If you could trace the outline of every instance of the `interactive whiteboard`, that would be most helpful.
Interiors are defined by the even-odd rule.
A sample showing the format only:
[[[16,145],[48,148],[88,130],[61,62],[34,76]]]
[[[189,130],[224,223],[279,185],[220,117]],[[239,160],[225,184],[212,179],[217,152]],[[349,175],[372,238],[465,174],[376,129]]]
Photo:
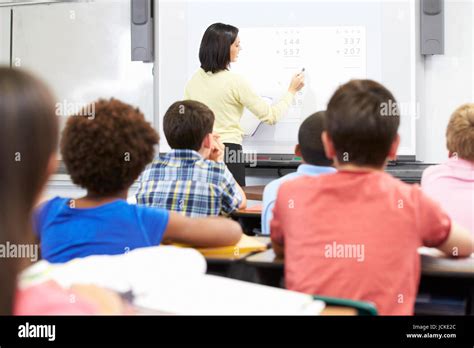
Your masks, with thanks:
[[[415,155],[415,122],[418,112],[416,97],[416,39],[415,2],[410,0],[387,1],[379,0],[366,1],[344,0],[279,1],[275,0],[261,1],[171,1],[161,0],[158,7],[158,56],[156,61],[158,68],[158,111],[160,120],[171,103],[183,98],[185,84],[200,66],[198,56],[200,41],[205,30],[211,23],[220,22],[234,25],[239,28],[242,49],[238,62],[231,65],[231,70],[243,75],[249,81],[256,92],[270,102],[275,102],[287,89],[292,75],[305,69],[306,85],[302,91],[297,94],[293,104],[279,123],[273,126],[255,123],[255,119],[247,109],[240,125],[249,131],[243,142],[245,151],[272,154],[291,154],[297,141],[297,132],[300,124],[310,114],[326,108],[329,99],[337,87],[351,79],[368,78],[381,82],[395,94],[402,115],[400,131],[401,137],[400,155]],[[162,137],[160,151],[168,151],[166,139]]]

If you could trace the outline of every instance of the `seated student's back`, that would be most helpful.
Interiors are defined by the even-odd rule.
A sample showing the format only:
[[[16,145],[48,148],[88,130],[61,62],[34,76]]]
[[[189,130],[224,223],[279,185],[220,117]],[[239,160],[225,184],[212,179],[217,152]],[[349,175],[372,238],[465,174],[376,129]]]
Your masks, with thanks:
[[[44,204],[37,216],[37,225],[41,231],[42,257],[51,262],[66,262],[74,258],[97,254],[104,254],[111,255],[124,253],[139,247],[159,245],[161,241],[168,222],[169,215],[166,211],[158,209],[154,210],[143,207],[128,204],[126,200],[120,199],[94,208],[75,208],[73,199],[56,197]]]
[[[61,141],[62,157],[73,182],[87,190],[86,196],[76,199],[57,197],[43,204],[36,213],[36,227],[40,238],[43,258],[51,262],[65,262],[78,257],[100,254],[114,255],[124,253],[136,248],[157,245],[164,239],[194,245],[210,246],[219,245],[233,245],[240,237],[241,231],[229,221],[200,219],[195,221],[171,213],[163,209],[128,204],[126,200],[129,188],[154,155],[154,147],[158,142],[158,135],[139,110],[116,99],[100,100],[94,104],[94,118],[78,115],[70,117],[64,130]]]
[[[321,137],[323,131],[325,112],[318,112],[308,117],[301,125],[298,134],[298,143],[295,148],[295,155],[301,157],[303,163],[298,167],[296,172],[284,176],[267,184],[263,193],[263,204],[261,224],[262,224],[262,233],[266,235],[270,234],[270,222],[273,215],[272,211],[276,200],[278,190],[282,183],[303,176],[314,176],[331,173],[337,171],[331,166],[332,161],[327,159],[324,150]]]
[[[218,135],[212,134],[214,122],[214,113],[205,105],[196,101],[187,100],[173,103],[165,114],[163,121],[163,127],[166,138],[172,150],[166,154],[158,156],[140,177],[140,185],[136,195],[138,204],[167,209],[191,217],[226,215],[239,208],[245,207],[246,203],[245,194],[233,177],[223,160],[224,152],[224,146],[220,141]]]
[[[128,188],[154,155],[153,147],[158,141],[158,136],[139,111],[117,100],[113,99],[109,101],[103,100],[94,103],[94,118],[79,115],[70,117],[62,135],[61,146],[62,157],[73,182],[87,189],[90,200],[110,196],[109,200],[98,206],[83,204],[82,199],[74,199],[57,197],[43,204],[36,213],[36,225],[41,242],[42,257],[51,262],[65,262],[75,258],[96,254],[119,254],[141,246],[158,245],[161,241],[168,222],[169,214],[163,210],[154,210],[129,204],[125,201]]]
[[[422,189],[429,196],[441,204],[441,205],[455,222],[466,228],[474,235],[474,104],[467,104],[458,108],[451,117],[446,131],[447,145],[449,152],[449,158],[445,163],[427,168],[424,172],[422,178]]]
[[[468,255],[472,251],[471,240],[467,232],[458,230],[440,207],[424,195],[418,187],[403,183],[382,171],[387,159],[394,159],[399,142],[397,132],[399,124],[398,110],[388,117],[380,114],[381,106],[396,102],[391,93],[378,83],[366,80],[355,80],[344,85],[335,92],[328,105],[326,130],[323,134],[323,140],[328,157],[333,159],[338,172],[316,177],[303,177],[285,183],[280,187],[271,225],[271,238],[277,254],[285,254],[285,285],[290,289],[307,293],[375,302],[380,314],[412,314],[420,277],[420,258],[416,250],[421,246],[440,247],[443,251],[451,253],[455,244],[458,255]]]

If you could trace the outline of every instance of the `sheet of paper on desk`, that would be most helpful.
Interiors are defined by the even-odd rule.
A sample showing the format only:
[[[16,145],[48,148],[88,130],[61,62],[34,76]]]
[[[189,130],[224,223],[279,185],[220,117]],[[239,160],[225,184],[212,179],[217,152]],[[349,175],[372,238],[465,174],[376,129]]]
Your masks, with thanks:
[[[172,283],[164,284],[151,291],[147,295],[139,296],[135,299],[134,304],[140,307],[167,313],[191,315],[319,315],[326,305],[321,301],[314,301],[310,295],[290,291],[212,275],[203,275],[192,280],[186,279],[177,279]]]

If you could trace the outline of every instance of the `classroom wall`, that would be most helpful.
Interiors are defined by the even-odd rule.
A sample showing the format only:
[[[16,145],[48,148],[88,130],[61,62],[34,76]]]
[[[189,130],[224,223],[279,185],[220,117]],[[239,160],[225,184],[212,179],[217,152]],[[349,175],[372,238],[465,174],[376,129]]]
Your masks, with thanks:
[[[438,163],[444,161],[447,157],[447,151],[445,147],[445,129],[450,115],[455,108],[463,103],[474,101],[474,25],[471,21],[474,17],[474,0],[446,0],[445,4],[446,20],[446,48],[445,55],[428,57],[424,60],[420,57],[419,61],[421,69],[420,78],[418,82],[418,99],[420,103],[421,115],[416,121],[417,135],[417,159],[430,163]],[[5,8],[0,8],[0,63],[8,64],[9,54],[9,10]],[[247,184],[263,184],[276,177],[276,171],[260,170],[253,170]],[[59,187],[53,184],[52,193]]]
[[[474,101],[474,25],[473,21],[474,15],[474,0],[446,0],[445,5],[445,36],[446,40],[445,55],[426,57],[424,65],[424,75],[419,82],[425,89],[420,91],[420,100],[422,104],[422,115],[417,121],[416,127],[417,131],[417,159],[430,163],[438,163],[447,159],[447,152],[445,144],[445,131],[451,113],[461,104]]]
[[[10,11],[5,8],[0,8],[0,65],[9,64],[10,48]]]

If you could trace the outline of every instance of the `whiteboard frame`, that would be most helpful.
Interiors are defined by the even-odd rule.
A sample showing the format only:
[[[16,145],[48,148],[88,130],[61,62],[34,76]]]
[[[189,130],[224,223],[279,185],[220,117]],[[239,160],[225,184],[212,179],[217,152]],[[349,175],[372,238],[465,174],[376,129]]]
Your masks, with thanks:
[[[411,25],[410,32],[410,50],[411,54],[410,59],[410,102],[415,104],[415,115],[410,116],[410,134],[405,136],[409,136],[411,148],[399,148],[399,160],[407,160],[411,161],[416,159],[417,149],[416,143],[417,139],[416,121],[421,115],[417,112],[424,109],[420,97],[423,92],[423,85],[420,78],[424,72],[424,60],[419,50],[420,38],[420,5],[418,1],[409,1],[410,7],[410,21]],[[160,119],[158,103],[160,102],[159,84],[160,80],[159,65],[158,63],[160,47],[159,36],[159,15],[160,3],[167,2],[183,3],[184,2],[199,2],[199,0],[155,0],[154,12],[155,20],[155,52],[156,52],[154,64],[155,69],[154,80],[154,125],[156,129],[160,129]],[[268,153],[258,152],[257,155],[268,156],[279,159],[287,159],[292,157],[293,153]],[[258,0],[264,2],[287,2],[287,0]],[[298,0],[301,2],[323,2],[328,0]],[[347,2],[349,1],[358,2],[362,0],[334,0],[334,2]],[[376,2],[384,0],[364,0],[364,2]],[[390,0],[390,2],[407,2],[404,0]],[[209,2],[220,2],[224,0],[205,0]],[[240,0],[244,2],[252,2],[249,0]]]

